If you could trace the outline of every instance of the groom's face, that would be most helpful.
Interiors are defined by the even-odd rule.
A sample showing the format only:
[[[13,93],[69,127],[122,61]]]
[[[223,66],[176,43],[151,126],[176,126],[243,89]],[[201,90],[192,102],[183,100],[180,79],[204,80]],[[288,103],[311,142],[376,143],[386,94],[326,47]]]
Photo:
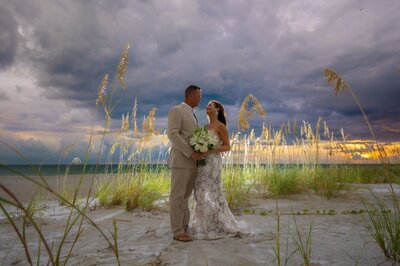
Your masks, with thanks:
[[[188,104],[193,108],[199,105],[201,98],[201,90],[198,90],[194,91],[190,96],[190,100],[189,98],[190,102]]]
[[[201,90],[196,90],[195,94],[194,98],[195,96],[195,105],[194,107],[198,106],[201,100]]]

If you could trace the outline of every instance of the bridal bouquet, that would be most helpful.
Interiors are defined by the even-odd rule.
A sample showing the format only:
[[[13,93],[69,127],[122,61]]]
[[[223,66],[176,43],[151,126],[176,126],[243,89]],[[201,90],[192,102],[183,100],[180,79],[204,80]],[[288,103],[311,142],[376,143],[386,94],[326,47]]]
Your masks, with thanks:
[[[211,151],[214,149],[218,142],[218,140],[215,134],[210,134],[210,133],[206,126],[202,127],[200,127],[195,130],[192,137],[190,139],[190,144],[191,146],[195,151],[203,153],[204,152]],[[205,159],[202,159],[197,162],[198,167],[199,166],[203,166],[207,164],[206,163]]]

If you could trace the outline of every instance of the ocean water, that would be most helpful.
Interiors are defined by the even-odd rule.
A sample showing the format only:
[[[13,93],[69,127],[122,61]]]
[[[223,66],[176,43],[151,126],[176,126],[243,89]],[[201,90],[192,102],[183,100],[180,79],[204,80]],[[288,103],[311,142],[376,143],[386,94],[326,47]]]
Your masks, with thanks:
[[[57,175],[62,176],[68,173],[68,175],[79,175],[83,173],[88,174],[94,173],[99,174],[110,174],[118,172],[118,165],[105,164],[91,165],[85,165],[79,164],[81,165],[5,165],[7,166],[0,165],[0,176],[17,176],[22,174],[29,176],[38,176],[39,174],[43,176],[53,176]],[[154,164],[150,164],[148,165],[124,165],[121,171],[127,172],[134,171],[138,171],[144,168],[148,171],[154,171],[154,170],[167,167],[166,165]]]
[[[77,165],[7,165],[5,166],[0,164],[0,176],[17,176],[21,174],[31,176],[38,176],[39,174],[43,176],[57,176],[55,175],[63,176],[67,173],[70,175],[79,175],[83,173],[88,174],[112,174],[118,172],[118,164],[100,164],[96,165],[92,164],[85,166],[81,164]],[[161,169],[168,169],[167,164],[150,164],[142,165],[136,164],[138,165],[124,165],[119,171],[125,172],[140,171],[144,170],[147,171],[158,171]],[[337,167],[343,167],[375,169],[380,165],[374,164],[338,164]],[[283,164],[275,164],[274,167],[277,168],[306,167],[309,165]],[[270,167],[270,165],[265,165],[261,164],[257,165],[249,165],[238,164],[234,167]],[[333,166],[333,164],[319,164],[318,167],[328,167]],[[398,164],[392,164],[391,167],[399,170],[400,165]]]

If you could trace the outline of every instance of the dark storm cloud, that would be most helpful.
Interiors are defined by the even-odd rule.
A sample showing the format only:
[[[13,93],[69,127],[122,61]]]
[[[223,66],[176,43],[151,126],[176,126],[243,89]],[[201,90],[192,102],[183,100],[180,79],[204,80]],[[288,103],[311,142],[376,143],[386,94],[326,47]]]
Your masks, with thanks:
[[[203,101],[198,112],[202,112],[207,101],[214,98],[220,100],[231,110],[237,110],[246,95],[253,94],[261,101],[267,111],[266,122],[276,127],[290,119],[316,121],[320,115],[333,124],[335,129],[356,124],[355,133],[367,135],[362,117],[350,94],[334,96],[323,75],[323,67],[331,67],[344,77],[359,96],[372,123],[391,128],[400,111],[397,102],[399,98],[400,76],[397,70],[400,60],[400,32],[398,15],[400,8],[398,1],[343,1],[339,3],[304,1],[297,3],[290,1],[120,1],[31,1],[27,4],[22,1],[9,2],[7,6],[12,11],[3,25],[17,36],[15,21],[24,29],[21,39],[24,50],[20,52],[37,76],[38,86],[45,89],[44,97],[55,99],[65,99],[71,107],[94,107],[98,84],[105,73],[114,75],[120,52],[125,42],[131,43],[130,63],[126,77],[128,91],[116,91],[115,99],[121,99],[113,113],[113,118],[120,118],[122,113],[131,111],[134,97],[138,97],[138,118],[142,119],[154,106],[158,108],[157,117],[164,122],[169,107],[182,101],[184,87],[193,83],[203,87]],[[237,114],[229,114],[232,125]],[[252,125],[260,127],[260,120],[255,120]],[[14,39],[6,38],[8,44]]]
[[[18,24],[16,20],[9,11],[4,5],[0,4],[0,69],[5,68],[13,64],[17,48],[17,44],[18,34],[17,30]]]
[[[50,150],[45,144],[40,141],[32,139],[26,140],[21,140],[17,142],[6,143],[0,142],[0,161],[5,164],[13,164],[17,162],[24,164],[28,163],[17,153],[23,152],[24,158],[31,158],[33,159],[32,163],[41,164],[51,163],[55,163],[54,157],[55,158],[59,157],[60,153]]]
[[[77,106],[88,104],[90,97],[95,98],[95,92],[103,74],[109,70],[110,64],[118,60],[118,49],[123,44],[110,43],[109,36],[103,31],[101,21],[88,2],[82,3],[72,1],[67,3],[57,2],[32,1],[27,6],[31,6],[33,15],[24,7],[25,3],[21,2],[14,2],[10,5],[14,15],[25,29],[25,34],[23,34],[24,50],[21,56],[28,64],[37,77],[38,86],[45,89],[44,97],[51,99],[67,99]]]

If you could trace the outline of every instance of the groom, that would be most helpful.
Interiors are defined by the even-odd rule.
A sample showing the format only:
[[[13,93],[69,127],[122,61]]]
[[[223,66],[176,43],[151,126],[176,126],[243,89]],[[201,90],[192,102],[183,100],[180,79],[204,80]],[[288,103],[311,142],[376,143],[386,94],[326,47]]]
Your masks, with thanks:
[[[185,89],[185,99],[181,104],[171,108],[168,117],[168,127],[167,131],[168,137],[171,142],[171,151],[168,159],[168,163],[171,169],[171,183],[170,206],[170,215],[171,227],[174,239],[183,242],[188,242],[193,240],[187,233],[190,215],[188,200],[192,192],[197,170],[197,165],[196,161],[201,159],[201,154],[193,150],[189,144],[189,140],[198,125],[197,119],[193,112],[193,108],[197,106],[201,99],[201,88],[195,85],[191,85]]]

